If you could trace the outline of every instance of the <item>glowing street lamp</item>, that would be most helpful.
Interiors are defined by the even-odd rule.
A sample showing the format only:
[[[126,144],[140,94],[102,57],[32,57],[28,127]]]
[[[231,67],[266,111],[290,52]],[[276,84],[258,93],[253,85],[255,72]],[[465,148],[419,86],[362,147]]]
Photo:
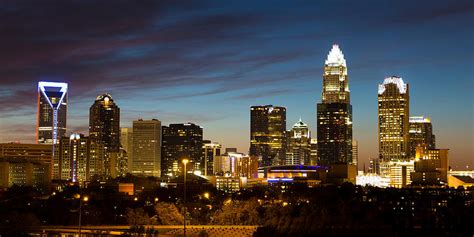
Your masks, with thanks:
[[[186,237],[186,205],[186,175],[187,171],[186,166],[189,161],[188,159],[183,159],[182,162],[184,166],[184,200],[183,204],[184,208],[184,226],[183,230],[184,234],[184,237]]]

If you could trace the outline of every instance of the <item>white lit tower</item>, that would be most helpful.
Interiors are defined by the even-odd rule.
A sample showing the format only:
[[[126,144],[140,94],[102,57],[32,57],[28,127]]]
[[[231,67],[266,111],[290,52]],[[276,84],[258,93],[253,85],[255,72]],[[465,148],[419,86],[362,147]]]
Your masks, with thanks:
[[[352,164],[352,107],[350,103],[350,93],[346,62],[344,55],[338,45],[334,44],[327,57],[324,67],[323,81],[322,102],[317,104],[317,130],[318,152],[318,163],[323,165],[340,164]]]

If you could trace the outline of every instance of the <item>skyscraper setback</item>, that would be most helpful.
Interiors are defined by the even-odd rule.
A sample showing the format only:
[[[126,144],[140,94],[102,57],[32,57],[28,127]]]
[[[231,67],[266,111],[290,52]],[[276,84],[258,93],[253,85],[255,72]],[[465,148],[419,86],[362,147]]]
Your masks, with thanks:
[[[93,139],[95,139],[103,143],[106,148],[108,152],[118,152],[120,147],[120,109],[114,102],[110,94],[103,94],[98,96],[93,104],[90,108],[89,127],[89,136]]]
[[[37,114],[38,118],[37,129],[37,142],[40,144],[57,144],[60,138],[64,136],[66,132],[67,109],[68,93],[68,84],[61,82],[52,82],[40,81],[38,84],[38,107]]]
[[[261,157],[261,166],[267,166],[284,164],[286,158],[285,145],[286,119],[286,108],[270,105],[265,105],[261,106],[251,106],[250,117],[250,156],[257,156]]]
[[[347,71],[346,61],[343,54],[338,45],[334,44],[324,64],[322,102],[317,104],[317,129],[318,155],[319,163],[325,165],[339,163],[348,164],[352,163],[352,107],[350,103],[350,94]]]

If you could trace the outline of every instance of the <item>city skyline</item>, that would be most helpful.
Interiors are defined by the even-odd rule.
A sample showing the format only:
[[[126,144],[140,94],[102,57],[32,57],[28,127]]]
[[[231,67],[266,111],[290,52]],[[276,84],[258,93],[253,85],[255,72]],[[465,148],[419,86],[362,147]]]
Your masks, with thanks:
[[[278,18],[276,13],[281,12],[286,6],[277,5],[264,10],[262,6],[252,11],[237,5],[235,13],[229,14],[231,9],[213,4],[206,10],[201,6],[191,5],[186,8],[175,6],[150,6],[150,10],[136,5],[119,7],[111,12],[107,24],[119,24],[118,16],[129,7],[145,11],[144,16],[131,16],[142,20],[131,28],[111,29],[111,37],[97,31],[108,26],[100,24],[87,31],[79,30],[73,33],[63,29],[52,27],[40,32],[13,32],[13,37],[27,36],[40,43],[40,49],[30,48],[31,52],[24,51],[8,38],[0,45],[11,47],[0,59],[6,61],[7,69],[0,74],[1,95],[0,142],[20,141],[24,143],[35,142],[36,109],[35,90],[38,80],[63,81],[69,83],[68,110],[68,133],[77,132],[88,134],[88,109],[96,96],[109,92],[121,109],[121,127],[131,127],[132,120],[158,118],[163,124],[192,122],[204,127],[204,139],[219,143],[226,147],[237,147],[240,152],[248,153],[249,139],[249,106],[270,104],[287,107],[287,128],[302,118],[308,125],[314,137],[316,133],[316,104],[319,100],[322,89],[322,66],[332,43],[338,43],[344,51],[348,66],[353,110],[353,138],[359,141],[359,159],[361,165],[378,156],[377,135],[377,85],[386,77],[394,75],[402,77],[410,86],[410,115],[431,117],[437,148],[450,148],[450,164],[454,167],[472,165],[474,136],[472,83],[473,59],[472,33],[457,22],[472,19],[473,4],[461,3],[447,6],[437,3],[415,12],[406,5],[382,4],[380,12],[368,15],[366,20],[356,19],[357,15],[350,15],[352,29],[343,25],[341,20],[334,19],[334,28],[326,32],[324,25],[330,15],[314,8],[303,10],[304,6],[298,6]],[[281,32],[270,23],[271,19],[288,24],[306,23],[299,27]],[[365,24],[377,18],[379,14],[384,15],[374,30],[368,30]],[[170,19],[167,11],[184,11],[184,19]],[[35,23],[41,26],[55,26],[48,17]],[[76,15],[60,16],[73,26]],[[163,19],[156,19],[157,14],[151,10],[163,8]],[[171,52],[174,46],[187,45],[186,50]],[[67,5],[42,11],[62,10],[67,12]],[[83,38],[82,42],[68,41],[72,36]],[[151,56],[147,51],[162,52],[163,56]],[[431,32],[439,32],[443,37],[426,36]],[[103,48],[102,40],[111,40],[109,47]],[[169,38],[160,35],[158,29],[165,29]],[[55,37],[38,35],[58,31]],[[361,6],[350,5],[354,8],[369,13]],[[7,15],[12,18],[21,24],[21,18]],[[100,19],[98,11],[90,17]],[[326,9],[337,3],[325,3]],[[364,32],[353,34],[364,26]],[[24,27],[37,27],[31,22]],[[61,43],[53,47],[48,42]],[[210,39],[213,46],[205,46]],[[380,29],[387,25],[391,30]],[[286,45],[283,50],[278,47],[282,44]],[[207,26],[203,30],[195,26]]]

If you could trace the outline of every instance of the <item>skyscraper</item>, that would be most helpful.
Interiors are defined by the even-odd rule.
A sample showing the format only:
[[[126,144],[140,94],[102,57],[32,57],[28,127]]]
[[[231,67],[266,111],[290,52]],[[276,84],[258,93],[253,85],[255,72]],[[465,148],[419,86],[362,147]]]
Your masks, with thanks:
[[[409,87],[400,77],[392,76],[384,79],[383,83],[379,85],[378,92],[378,127],[380,170],[380,176],[390,178],[390,187],[403,187],[411,183],[410,175],[414,168],[414,161],[410,160],[409,125]]]
[[[289,133],[289,135],[287,138],[288,142],[288,146],[286,152],[286,165],[310,165],[310,133],[307,124],[306,124],[300,120],[296,123],[295,123]]]
[[[422,116],[415,117],[409,117],[409,130],[410,152],[410,157],[415,157],[416,151],[417,146],[427,146],[428,149],[435,149],[435,136],[433,132],[432,124],[430,119]]]
[[[204,140],[203,142],[204,162],[205,162],[204,169],[204,173],[202,173],[206,176],[214,174],[213,170],[214,166],[213,163],[216,156],[220,156],[221,154],[222,145],[218,143],[212,142],[208,140]]]
[[[408,159],[409,151],[409,86],[399,77],[394,76],[385,78],[382,84],[379,85],[378,94],[378,121],[379,149],[379,156],[381,162],[392,161],[402,161]],[[382,163],[381,165],[381,173],[382,171]]]
[[[324,64],[322,102],[317,104],[317,131],[318,151],[319,163],[323,165],[336,164],[348,164],[352,163],[352,107],[350,103],[350,95],[346,62],[343,54],[338,45],[334,44]]]
[[[37,114],[38,118],[37,131],[37,142],[40,144],[58,144],[58,139],[64,136],[66,132],[67,106],[68,96],[68,84],[61,82],[50,82],[40,81],[38,84],[38,107]]]
[[[90,108],[89,127],[89,136],[93,139],[95,139],[103,143],[106,148],[108,152],[118,152],[120,147],[120,109],[114,102],[110,94],[103,94],[98,96],[93,104]]]
[[[205,165],[203,153],[203,129],[198,125],[191,123],[185,123],[183,124],[171,124],[168,126],[163,126],[162,165],[162,171],[163,175],[174,176],[179,175],[182,171],[182,165],[181,161],[188,158],[189,162],[187,169],[193,171],[198,171],[205,174],[204,169]]]
[[[133,121],[133,136],[132,169],[132,174],[147,176],[161,177],[161,132],[161,123],[158,119],[146,120],[141,119]]]
[[[250,156],[257,156],[261,157],[260,166],[267,166],[284,164],[286,156],[285,147],[286,117],[286,108],[270,105],[265,105],[261,106],[251,106],[250,117]]]

